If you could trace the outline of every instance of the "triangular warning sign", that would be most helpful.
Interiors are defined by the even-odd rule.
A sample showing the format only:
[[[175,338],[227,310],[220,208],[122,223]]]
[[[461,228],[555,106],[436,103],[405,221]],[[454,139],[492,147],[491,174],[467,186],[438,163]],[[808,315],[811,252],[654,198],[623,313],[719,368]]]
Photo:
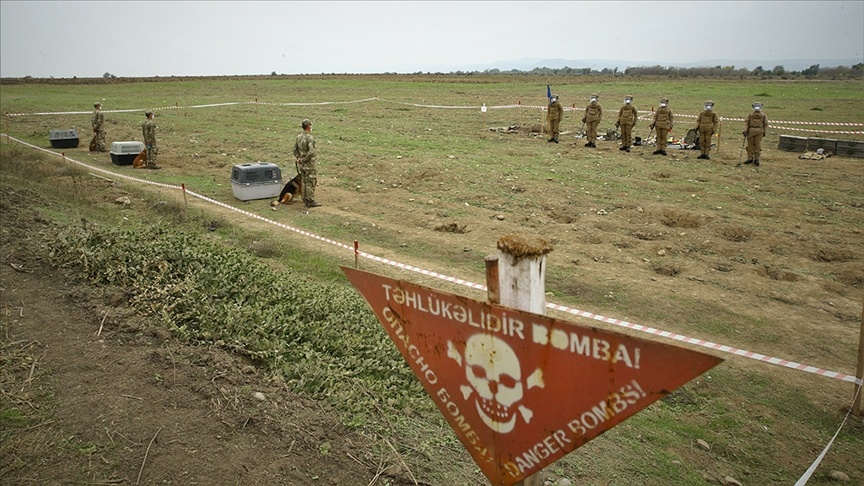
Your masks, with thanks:
[[[358,270],[341,267],[355,288],[363,295],[405,359],[471,455],[494,486],[510,486],[579,447],[722,361],[720,358],[686,349],[495,305]]]

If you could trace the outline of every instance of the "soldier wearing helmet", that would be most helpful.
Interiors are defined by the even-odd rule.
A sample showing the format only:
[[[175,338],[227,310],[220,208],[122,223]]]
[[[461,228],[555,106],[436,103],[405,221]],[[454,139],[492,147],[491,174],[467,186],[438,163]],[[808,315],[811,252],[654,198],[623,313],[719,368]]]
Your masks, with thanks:
[[[762,111],[762,103],[756,102],[752,104],[753,110],[745,119],[745,128],[743,133],[746,138],[747,146],[747,158],[744,164],[753,164],[758,167],[760,163],[759,159],[761,154],[761,141],[767,132],[768,124],[767,116]]]
[[[667,137],[673,126],[673,115],[671,110],[668,106],[669,100],[664,98],[660,100],[659,106],[654,115],[650,128],[656,130],[656,140],[657,148],[652,155],[667,155],[666,148],[668,141]]]
[[[709,155],[713,134],[717,133],[719,125],[719,116],[713,110],[714,102],[708,99],[704,104],[704,110],[697,116],[697,129],[699,133],[699,142],[701,154],[696,159],[710,160],[710,155]]]
[[[586,137],[588,141],[584,146],[589,147],[596,148],[595,140],[597,139],[597,128],[602,118],[602,108],[598,101],[599,97],[595,92],[589,99],[589,104],[586,108],[582,121],[586,126]]]
[[[563,118],[563,108],[558,101],[558,94],[552,94],[547,110],[547,120],[549,124],[549,130],[552,137],[546,141],[549,142],[559,143],[558,137],[560,132],[559,129],[560,123]]]
[[[307,208],[318,207],[322,205],[315,201],[314,196],[317,183],[317,154],[315,145],[315,141],[311,133],[312,128],[312,124],[310,120],[304,119],[301,123],[302,132],[296,136],[293,151],[301,178],[302,182],[302,196],[304,203]]]
[[[636,123],[638,114],[637,110],[632,104],[633,96],[625,96],[624,104],[618,112],[618,118],[616,122],[616,127],[620,129],[621,143],[619,150],[630,151],[630,147],[632,135],[632,130]]]

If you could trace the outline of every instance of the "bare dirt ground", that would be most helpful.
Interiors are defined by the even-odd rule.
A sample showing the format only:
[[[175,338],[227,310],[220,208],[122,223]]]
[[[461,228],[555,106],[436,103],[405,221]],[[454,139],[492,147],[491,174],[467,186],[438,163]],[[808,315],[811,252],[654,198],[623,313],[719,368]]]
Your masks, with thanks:
[[[265,485],[277,484],[386,485],[413,484],[397,465],[399,460],[367,439],[344,429],[336,415],[316,402],[300,399],[280,384],[264,377],[252,363],[214,347],[196,347],[177,343],[163,329],[137,317],[117,294],[101,291],[52,268],[34,249],[40,244],[36,236],[45,223],[28,215],[27,202],[39,199],[33,194],[4,193],[0,245],[0,310],[2,314],[2,372],[0,404],[0,485],[104,484]]]

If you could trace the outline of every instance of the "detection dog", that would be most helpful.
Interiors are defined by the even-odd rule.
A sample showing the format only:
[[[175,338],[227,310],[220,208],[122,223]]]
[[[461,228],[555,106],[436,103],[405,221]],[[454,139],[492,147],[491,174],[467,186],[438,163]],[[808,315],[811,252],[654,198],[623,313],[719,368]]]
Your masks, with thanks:
[[[302,181],[299,173],[295,177],[287,182],[281,192],[278,199],[271,202],[271,206],[274,210],[280,204],[291,204],[296,196],[302,196]]]

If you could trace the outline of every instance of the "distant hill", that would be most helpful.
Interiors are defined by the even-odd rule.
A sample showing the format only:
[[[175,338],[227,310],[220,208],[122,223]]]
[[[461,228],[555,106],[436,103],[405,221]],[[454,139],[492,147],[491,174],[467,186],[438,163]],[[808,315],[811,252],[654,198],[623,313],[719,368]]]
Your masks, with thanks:
[[[743,60],[717,59],[683,63],[671,63],[659,61],[634,61],[595,59],[574,59],[552,58],[546,59],[530,58],[515,60],[504,60],[486,64],[480,64],[460,67],[453,70],[468,72],[497,69],[504,71],[514,70],[525,71],[530,71],[536,68],[545,68],[557,69],[568,67],[576,69],[587,68],[594,70],[608,69],[622,71],[629,67],[644,67],[655,66],[688,68],[693,67],[734,66],[738,68],[753,69],[761,65],[765,70],[770,70],[777,66],[783,66],[786,71],[800,71],[817,64],[824,68],[842,66],[850,67],[856,64],[864,62],[864,59],[796,59],[774,60]]]

